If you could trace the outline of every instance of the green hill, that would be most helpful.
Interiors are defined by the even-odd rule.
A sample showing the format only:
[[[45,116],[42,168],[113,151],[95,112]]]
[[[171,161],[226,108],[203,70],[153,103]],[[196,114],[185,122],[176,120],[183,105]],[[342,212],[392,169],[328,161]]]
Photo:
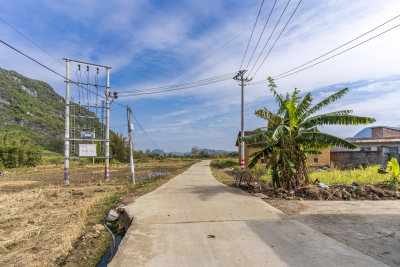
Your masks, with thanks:
[[[57,94],[51,86],[45,82],[28,78],[14,71],[8,71],[0,68],[0,133],[3,133],[17,130],[22,132],[24,136],[28,137],[33,144],[40,145],[51,151],[59,152],[63,152],[64,119],[65,105],[64,98]],[[97,133],[102,124],[98,122],[95,127]],[[84,125],[84,120],[77,120],[75,124]],[[85,109],[81,115],[86,114],[95,115]]]

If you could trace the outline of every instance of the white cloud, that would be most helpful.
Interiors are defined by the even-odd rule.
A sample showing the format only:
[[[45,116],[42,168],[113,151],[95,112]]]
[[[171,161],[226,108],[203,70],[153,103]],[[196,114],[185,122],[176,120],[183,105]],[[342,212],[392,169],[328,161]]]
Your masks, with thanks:
[[[88,61],[95,57],[97,62],[113,66],[111,80],[114,84],[114,77],[128,68],[134,71],[150,71],[155,77],[139,83],[135,80],[120,84],[119,90],[130,90],[134,88],[145,88],[206,78],[234,71],[239,67],[257,10],[257,5],[253,4],[237,10],[242,1],[184,1],[178,5],[160,9],[149,1],[117,1],[101,2],[93,1],[41,1],[42,5],[58,15],[68,17],[84,31],[93,29],[93,39],[88,41],[78,32],[72,31],[57,42],[39,43],[60,58],[66,56]],[[278,89],[283,92],[292,90],[295,86],[304,92],[320,90],[331,85],[343,85],[363,80],[365,85],[352,87],[352,100],[344,98],[345,104],[334,107],[351,107],[358,114],[376,117],[380,125],[398,119],[395,98],[399,82],[391,77],[398,75],[400,67],[400,56],[398,49],[400,42],[399,28],[333,59],[295,75],[277,81]],[[365,0],[351,1],[339,0],[321,1],[304,1],[265,64],[253,81],[286,71],[335,47],[395,16],[400,9],[399,1],[389,0],[381,1]],[[154,100],[191,98],[195,105],[171,108],[168,114],[146,113],[145,127],[159,143],[163,143],[171,150],[178,146],[183,150],[194,144],[233,149],[234,140],[240,125],[240,89],[234,81],[229,81],[204,87],[147,96],[128,98],[127,101],[141,101],[145,98]],[[44,71],[6,48],[0,47],[0,58],[3,67],[14,69],[28,76],[44,80],[55,86],[57,91],[63,95],[64,86],[58,77]],[[246,86],[246,129],[262,126],[264,122],[253,115],[254,110],[265,105],[272,105],[271,96],[265,85]],[[5,39],[38,58],[44,58],[43,54],[5,26],[0,24]],[[206,60],[177,79],[177,76],[240,32],[244,34]],[[327,130],[343,136],[351,135],[359,128],[327,128]],[[64,69],[51,59],[46,57],[46,63],[64,73]],[[336,87],[315,94],[318,99],[336,91]],[[149,69],[148,64],[161,70],[160,76],[154,69]],[[399,23],[398,19],[384,28],[387,29]],[[143,143],[145,138],[138,135],[138,141]],[[112,43],[109,47],[101,45],[108,42]],[[52,26],[44,23],[43,28]],[[271,23],[266,34],[272,29]],[[294,9],[295,1],[289,9]],[[34,25],[41,24],[39,19]],[[283,4],[278,1],[281,9]]]

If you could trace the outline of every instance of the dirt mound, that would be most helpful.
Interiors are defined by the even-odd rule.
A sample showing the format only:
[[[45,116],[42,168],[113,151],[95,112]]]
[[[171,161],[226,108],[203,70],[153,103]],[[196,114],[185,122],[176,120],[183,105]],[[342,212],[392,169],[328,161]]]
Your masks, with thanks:
[[[382,187],[369,184],[360,184],[348,185],[339,183],[324,189],[316,185],[307,185],[300,187],[296,190],[286,190],[282,188],[275,189],[264,185],[258,179],[253,177],[250,173],[246,172],[242,173],[238,170],[230,170],[225,172],[233,177],[238,185],[243,189],[255,193],[262,193],[272,198],[295,199],[322,200],[348,200],[352,199],[363,200],[391,200],[400,199],[400,188],[394,189]]]
[[[256,189],[253,191],[261,192],[270,197],[278,198],[291,199],[327,200],[351,200],[349,199],[358,200],[391,200],[400,199],[400,190],[388,189],[378,187],[373,185],[367,184],[352,186],[341,184],[337,184],[324,189],[314,185],[309,185],[301,187],[296,190],[290,190],[267,188]]]

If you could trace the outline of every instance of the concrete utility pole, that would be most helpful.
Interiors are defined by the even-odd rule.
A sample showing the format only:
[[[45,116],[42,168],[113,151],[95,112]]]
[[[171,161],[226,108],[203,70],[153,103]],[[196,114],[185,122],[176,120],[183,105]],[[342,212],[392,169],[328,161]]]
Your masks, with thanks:
[[[110,68],[106,68],[106,126],[105,137],[106,141],[105,142],[105,182],[109,182],[110,173],[109,171],[110,151],[109,129],[109,119],[110,99],[110,95],[109,78]]]
[[[130,109],[128,105],[127,108],[127,120],[128,124],[129,140],[130,159],[130,161],[131,176],[133,184],[135,184],[134,166],[133,157],[133,140],[132,133],[134,129],[133,124],[130,123]]]
[[[251,79],[244,78],[244,73],[248,72],[246,71],[248,70],[240,70],[237,75],[232,79],[240,81],[241,91],[241,136],[243,139],[244,135],[244,86],[245,84],[243,83],[251,81]],[[245,149],[244,142],[242,139],[241,144],[241,170],[244,171],[245,167]]]
[[[69,164],[70,166],[69,157],[69,140],[70,136],[69,132],[70,128],[70,124],[69,95],[69,59],[65,59],[66,61],[66,88],[65,109],[65,131],[64,152],[64,184],[69,184]]]

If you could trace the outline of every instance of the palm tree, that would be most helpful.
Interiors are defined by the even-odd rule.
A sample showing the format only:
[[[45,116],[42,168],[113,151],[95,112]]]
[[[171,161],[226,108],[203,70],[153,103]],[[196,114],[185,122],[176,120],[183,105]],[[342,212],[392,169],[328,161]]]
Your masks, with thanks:
[[[299,95],[300,91],[296,88],[291,96],[287,93],[285,97],[276,91],[276,85],[272,78],[268,77],[270,90],[273,94],[278,105],[278,110],[275,114],[266,108],[260,109],[255,111],[255,115],[264,119],[267,121],[267,127],[258,129],[256,134],[242,138],[248,147],[262,148],[261,150],[253,154],[249,167],[254,167],[260,158],[266,157],[267,161],[267,167],[271,168],[273,184],[276,187],[284,187],[287,189],[295,189],[302,183],[309,184],[308,173],[306,163],[307,154],[321,154],[317,149],[324,148],[329,148],[335,146],[353,149],[357,146],[345,140],[330,134],[320,132],[316,126],[329,125],[355,125],[373,123],[375,119],[366,117],[362,117],[351,115],[352,110],[343,110],[317,115],[314,114],[324,107],[339,99],[348,92],[348,88],[343,89],[325,99],[312,107],[312,97],[311,93],[306,94],[302,99]]]

